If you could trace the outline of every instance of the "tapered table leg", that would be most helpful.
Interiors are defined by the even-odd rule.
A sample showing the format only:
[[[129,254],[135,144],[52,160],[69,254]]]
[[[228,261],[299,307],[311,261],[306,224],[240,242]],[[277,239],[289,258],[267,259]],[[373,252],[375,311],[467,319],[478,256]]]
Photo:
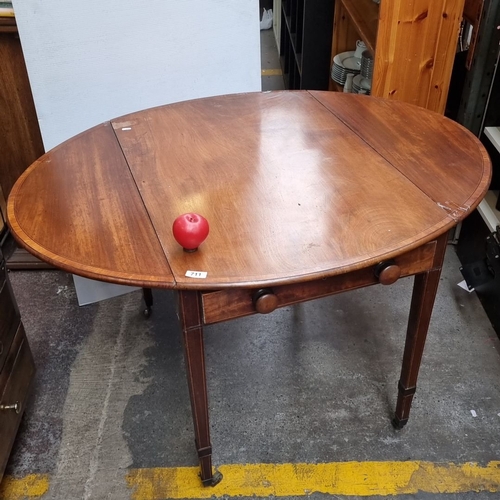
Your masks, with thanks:
[[[395,428],[401,429],[408,421],[411,405],[416,389],[417,379],[431,316],[438,286],[447,243],[447,234],[437,239],[433,270],[415,275],[404,353],[401,374],[398,386],[398,396],[395,416],[392,422]]]
[[[152,312],[153,302],[153,298],[152,289],[150,288],[143,288],[143,297],[146,307],[143,312],[144,316],[149,318]]]
[[[212,470],[212,452],[210,440],[208,406],[204,348],[202,314],[200,294],[195,291],[179,291],[179,312],[183,338],[188,382],[194,426],[197,451],[200,463],[202,483],[206,486],[215,486],[222,478],[222,474],[218,471],[214,474]]]

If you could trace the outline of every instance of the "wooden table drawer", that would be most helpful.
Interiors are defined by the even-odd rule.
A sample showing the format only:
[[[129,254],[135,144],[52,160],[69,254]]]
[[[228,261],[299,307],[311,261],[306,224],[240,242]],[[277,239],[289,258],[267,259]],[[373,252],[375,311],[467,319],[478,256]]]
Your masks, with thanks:
[[[18,309],[13,299],[13,296],[9,282],[6,275],[5,267],[2,262],[0,278],[1,285],[0,286],[0,371],[1,371],[6,359],[15,334],[20,322],[20,317]]]
[[[269,312],[275,308],[293,304],[379,283],[376,273],[377,265],[373,265],[347,273],[310,281],[283,285],[261,290],[266,294],[275,296]],[[202,293],[203,317],[203,323],[207,325],[252,314],[259,312],[255,304],[257,289],[224,289],[216,291]],[[433,268],[436,248],[436,241],[432,241],[390,260],[398,268],[400,278],[428,271]]]
[[[20,324],[9,352],[3,369],[0,373],[0,478],[5,468],[16,434],[24,409],[32,380],[35,372],[35,368],[31,352],[25,334],[22,324]],[[13,406],[15,408],[4,408]]]

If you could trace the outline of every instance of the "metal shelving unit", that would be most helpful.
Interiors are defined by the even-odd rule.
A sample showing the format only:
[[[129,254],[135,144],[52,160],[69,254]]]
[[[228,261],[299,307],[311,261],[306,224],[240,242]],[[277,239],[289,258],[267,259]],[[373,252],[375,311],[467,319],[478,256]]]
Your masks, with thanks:
[[[280,49],[281,64],[286,88],[293,89],[324,90],[328,89],[330,66],[330,52],[332,35],[334,0],[281,0]]]
[[[495,232],[500,225],[500,212],[497,208],[498,204],[499,191],[495,190],[490,190],[478,207],[478,211],[491,232]],[[499,153],[500,153],[500,127],[485,127],[484,134]]]

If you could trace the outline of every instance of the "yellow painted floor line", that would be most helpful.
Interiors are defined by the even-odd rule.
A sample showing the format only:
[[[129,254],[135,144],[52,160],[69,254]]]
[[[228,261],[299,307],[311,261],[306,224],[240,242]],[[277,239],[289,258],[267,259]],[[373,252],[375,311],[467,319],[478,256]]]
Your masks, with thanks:
[[[49,487],[49,476],[45,474],[31,474],[22,478],[15,478],[8,476],[4,477],[0,485],[0,500],[17,500],[35,498],[39,498],[47,492]]]
[[[218,468],[225,478],[215,487],[204,487],[200,485],[197,467],[176,468],[132,469],[127,476],[127,482],[132,491],[132,500],[151,500],[170,499],[250,496],[263,497],[304,496],[316,492],[334,495],[359,496],[383,496],[403,494],[414,494],[418,492],[441,493],[458,493],[483,491],[500,492],[500,462],[491,462],[484,467],[474,463],[459,464],[447,463],[440,464],[427,462],[409,461],[407,462],[353,462],[314,464],[261,464],[225,465]]]
[[[262,69],[261,72],[261,76],[281,76],[282,74],[282,70],[280,69]]]
[[[225,478],[215,487],[202,487],[198,475],[198,467],[131,469],[125,477],[132,500],[151,500],[234,497],[248,496],[265,497],[305,496],[315,492],[333,495],[356,496],[386,496],[410,494],[421,492],[434,493],[500,492],[500,461],[491,462],[484,466],[474,463],[461,464],[410,461],[406,462],[347,462],[316,464],[260,464],[224,465],[219,468]],[[5,477],[0,485],[0,500],[19,500],[43,497],[49,490],[49,475],[34,474],[21,478]]]

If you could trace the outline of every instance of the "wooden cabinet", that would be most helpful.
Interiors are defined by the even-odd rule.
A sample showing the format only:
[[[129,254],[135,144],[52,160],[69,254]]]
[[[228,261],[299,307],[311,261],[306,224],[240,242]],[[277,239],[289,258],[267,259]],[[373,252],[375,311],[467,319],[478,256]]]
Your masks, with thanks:
[[[16,23],[14,17],[0,17],[0,157],[0,233],[4,233],[6,229],[6,201],[13,185],[26,168],[44,153],[44,149],[25,63]],[[8,267],[21,269],[30,268],[45,268],[49,266],[33,257],[22,249],[16,249],[12,255],[8,255]]]
[[[329,83],[329,72],[333,19],[334,0],[281,0],[280,47],[281,64],[286,88],[291,89],[327,90]]]
[[[444,113],[465,0],[381,0],[380,5],[371,0],[337,0],[335,6],[331,59],[339,53],[355,49],[357,39],[362,39],[374,57],[374,61],[371,95],[408,102],[440,113]],[[330,90],[340,90],[336,83],[330,79]]]
[[[0,135],[0,209],[1,215],[0,230],[4,227],[5,217],[5,202],[15,181],[28,166],[44,153],[42,141],[23,55],[15,21],[12,17],[0,18]]]
[[[30,387],[35,371],[33,359],[20,317],[19,312],[8,277],[4,260],[0,252],[0,480],[1,480],[24,410]]]

